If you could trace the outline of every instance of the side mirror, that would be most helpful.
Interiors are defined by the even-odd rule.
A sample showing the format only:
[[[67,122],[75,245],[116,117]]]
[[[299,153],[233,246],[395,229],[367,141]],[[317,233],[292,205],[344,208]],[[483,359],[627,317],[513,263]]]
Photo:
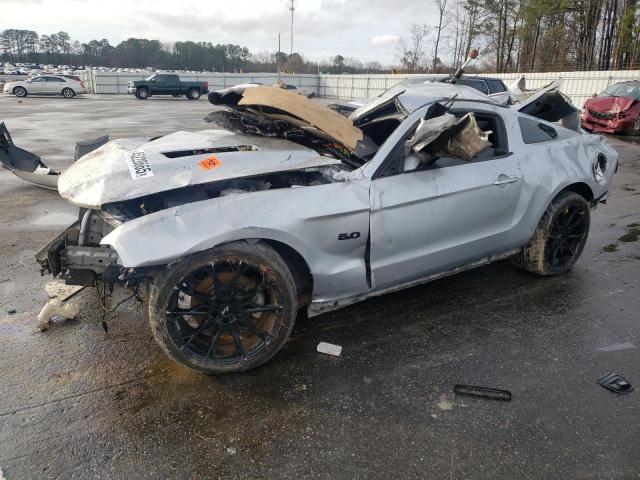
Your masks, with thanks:
[[[594,93],[592,94],[592,98],[594,98],[598,96],[596,95],[598,94]]]

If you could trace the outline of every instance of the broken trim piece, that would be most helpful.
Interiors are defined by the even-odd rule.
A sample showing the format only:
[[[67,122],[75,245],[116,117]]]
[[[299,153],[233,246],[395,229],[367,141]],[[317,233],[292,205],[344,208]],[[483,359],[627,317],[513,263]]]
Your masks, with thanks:
[[[363,132],[354,126],[352,121],[335,111],[325,106],[310,100],[303,96],[277,87],[260,86],[244,90],[242,99],[238,102],[238,106],[259,106],[275,108],[301,119],[316,127],[355,153],[358,143],[364,140]]]
[[[57,189],[57,186],[59,173],[44,164],[39,156],[18,147],[14,143],[3,121],[0,125],[0,163],[18,177],[24,180],[47,189]]]

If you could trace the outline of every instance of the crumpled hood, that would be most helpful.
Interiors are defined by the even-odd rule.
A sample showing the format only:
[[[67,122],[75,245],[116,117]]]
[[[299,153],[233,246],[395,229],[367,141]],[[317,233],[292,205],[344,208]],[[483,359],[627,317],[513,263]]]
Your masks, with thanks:
[[[628,110],[636,100],[632,97],[623,97],[599,96],[594,98],[590,99],[585,102],[586,107],[600,113],[616,113]]]
[[[315,151],[286,140],[256,136],[240,135],[224,130],[208,130],[196,133],[179,131],[152,141],[142,138],[131,138],[114,140],[85,155],[60,175],[58,186],[59,194],[71,203],[80,207],[98,209],[106,204],[138,198],[151,194],[181,188],[186,186],[257,175],[339,164],[338,160],[321,156]]]

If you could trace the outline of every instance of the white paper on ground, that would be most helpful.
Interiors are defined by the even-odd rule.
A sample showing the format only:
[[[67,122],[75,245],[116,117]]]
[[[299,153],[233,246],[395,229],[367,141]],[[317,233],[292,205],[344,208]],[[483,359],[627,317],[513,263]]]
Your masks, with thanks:
[[[342,351],[342,346],[332,344],[324,342],[320,342],[317,346],[317,350],[318,352],[334,356],[340,356]]]

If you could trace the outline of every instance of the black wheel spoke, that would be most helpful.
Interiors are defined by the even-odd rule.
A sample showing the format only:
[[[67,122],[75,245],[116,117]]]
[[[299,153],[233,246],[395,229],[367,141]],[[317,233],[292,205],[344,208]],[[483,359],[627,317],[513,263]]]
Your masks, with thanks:
[[[250,307],[245,309],[245,312],[250,314],[253,313],[267,312],[278,311],[282,309],[283,307],[279,305],[275,304],[261,305],[255,304],[251,304],[254,305]]]
[[[213,354],[214,360],[216,357],[215,352],[215,348],[218,340],[220,337],[221,331],[222,330],[218,327],[215,333],[212,337],[208,348],[203,361],[207,361],[212,354]]]
[[[244,291],[236,297],[241,301],[246,301],[251,300],[257,295],[263,291],[267,291],[267,286],[261,281],[255,288],[248,290]]]
[[[242,276],[246,271],[249,266],[241,261],[240,261],[236,270],[235,271],[234,276],[232,280],[228,286],[228,295],[233,296],[236,292],[238,287],[239,281]]]
[[[240,356],[244,357],[246,354],[244,347],[241,341],[240,336],[235,326],[232,326],[230,330],[232,336],[236,347],[236,353]]]
[[[196,292],[192,286],[183,281],[176,288],[184,294],[197,299],[207,304],[211,303],[216,299],[212,297],[202,293]]]
[[[246,329],[258,337],[265,343],[273,336],[271,334],[257,327],[252,323],[250,318],[246,317],[241,320],[239,324]]]
[[[226,296],[227,292],[227,285],[222,282],[219,277],[218,269],[216,267],[213,263],[210,268],[211,276],[213,280],[213,284],[215,289],[216,295]]]
[[[185,349],[189,345],[190,345],[197,336],[204,331],[215,324],[209,320],[211,319],[206,319],[195,329],[191,335],[181,338],[184,339],[188,339],[186,343],[183,344],[180,348],[181,351]]]
[[[201,305],[196,306],[191,308],[185,309],[177,308],[174,310],[167,310],[165,314],[172,316],[195,315],[210,315],[211,311],[207,308],[206,308]]]

